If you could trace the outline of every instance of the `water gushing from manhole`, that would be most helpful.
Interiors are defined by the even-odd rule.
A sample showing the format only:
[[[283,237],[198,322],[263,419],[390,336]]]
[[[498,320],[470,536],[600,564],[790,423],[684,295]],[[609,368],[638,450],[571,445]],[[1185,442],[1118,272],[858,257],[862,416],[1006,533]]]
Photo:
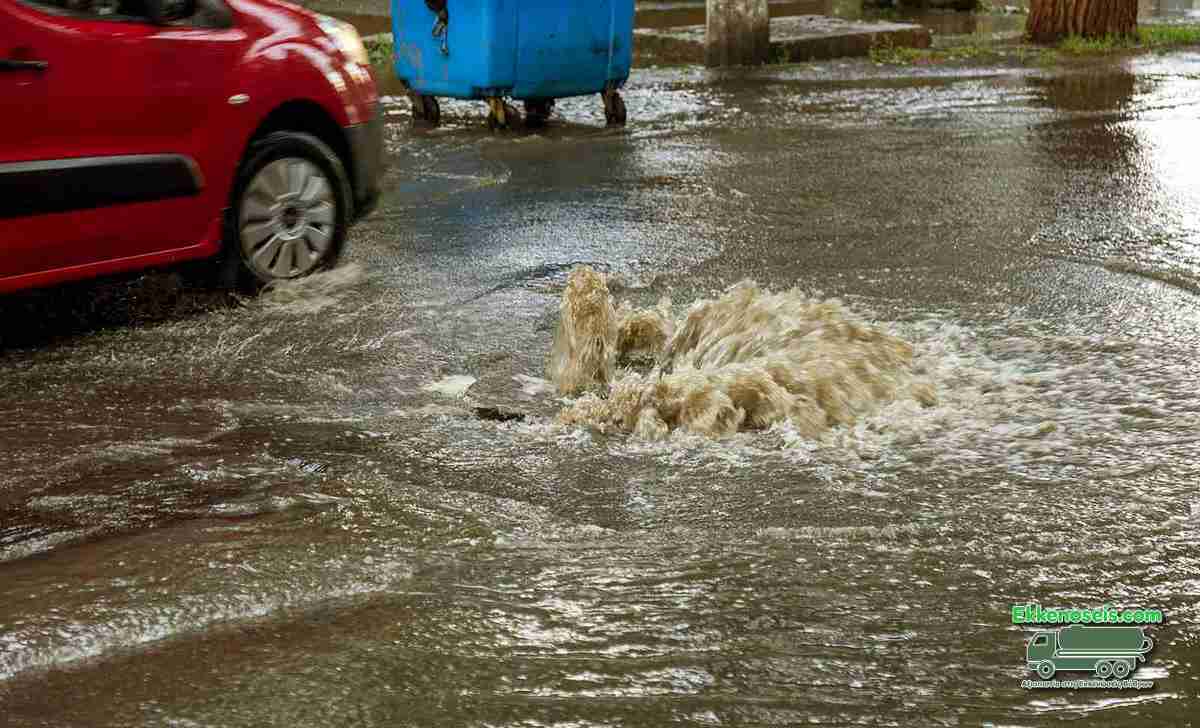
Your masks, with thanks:
[[[560,423],[635,434],[642,439],[661,439],[677,428],[717,438],[743,430],[765,429],[786,422],[804,436],[814,438],[833,426],[851,426],[890,402],[907,398],[929,407],[937,403],[932,385],[913,370],[913,346],[862,319],[837,300],[817,300],[796,289],[774,294],[747,280],[737,284],[716,299],[695,301],[681,320],[672,320],[667,301],[654,310],[614,306],[604,275],[584,266],[572,271],[560,305],[560,317],[548,372],[561,395],[581,395],[557,416]]]

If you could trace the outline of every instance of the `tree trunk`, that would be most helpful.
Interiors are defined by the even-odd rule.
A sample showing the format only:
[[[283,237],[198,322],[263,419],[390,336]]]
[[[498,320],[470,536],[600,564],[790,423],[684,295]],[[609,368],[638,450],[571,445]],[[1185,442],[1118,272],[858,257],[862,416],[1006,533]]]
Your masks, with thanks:
[[[1040,43],[1053,43],[1071,34],[1090,38],[1117,37],[1132,37],[1136,34],[1138,0],[1032,0],[1026,27],[1026,36],[1033,41]]]
[[[711,67],[763,64],[769,60],[770,44],[768,0],[706,0],[706,66]]]

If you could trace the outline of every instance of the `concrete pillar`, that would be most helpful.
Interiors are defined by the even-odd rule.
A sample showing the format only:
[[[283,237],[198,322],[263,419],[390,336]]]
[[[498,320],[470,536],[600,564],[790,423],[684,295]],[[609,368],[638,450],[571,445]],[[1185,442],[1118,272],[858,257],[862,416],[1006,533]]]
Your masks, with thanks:
[[[763,64],[769,60],[770,42],[768,0],[707,0],[706,66],[710,67]]]

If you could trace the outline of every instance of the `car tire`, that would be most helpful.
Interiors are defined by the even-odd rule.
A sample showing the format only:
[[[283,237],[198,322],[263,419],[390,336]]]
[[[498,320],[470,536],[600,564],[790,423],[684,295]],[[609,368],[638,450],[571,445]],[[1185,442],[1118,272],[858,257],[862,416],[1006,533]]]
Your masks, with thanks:
[[[339,259],[352,216],[353,197],[345,166],[335,152],[317,137],[305,133],[282,131],[269,134],[252,144],[239,170],[231,201],[231,211],[226,223],[223,280],[240,288],[256,289],[279,281],[298,278],[333,267]]]

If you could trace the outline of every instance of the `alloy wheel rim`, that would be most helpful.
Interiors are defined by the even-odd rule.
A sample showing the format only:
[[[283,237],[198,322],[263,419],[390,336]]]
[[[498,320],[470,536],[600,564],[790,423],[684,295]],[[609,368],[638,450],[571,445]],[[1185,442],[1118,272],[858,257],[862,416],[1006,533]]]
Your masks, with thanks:
[[[311,272],[325,260],[332,246],[336,221],[336,201],[329,181],[321,169],[305,158],[282,158],[271,162],[258,171],[243,193],[239,229],[243,259],[261,277],[272,279],[294,278]]]

